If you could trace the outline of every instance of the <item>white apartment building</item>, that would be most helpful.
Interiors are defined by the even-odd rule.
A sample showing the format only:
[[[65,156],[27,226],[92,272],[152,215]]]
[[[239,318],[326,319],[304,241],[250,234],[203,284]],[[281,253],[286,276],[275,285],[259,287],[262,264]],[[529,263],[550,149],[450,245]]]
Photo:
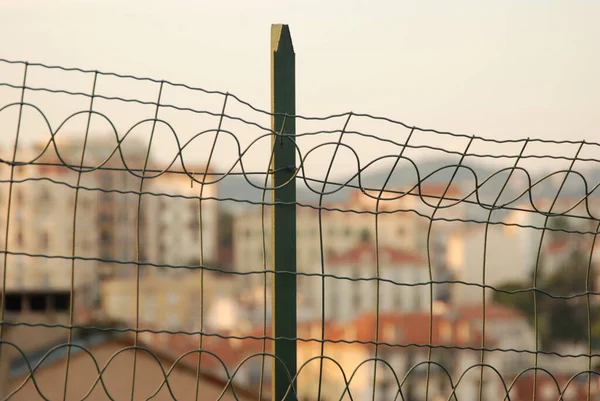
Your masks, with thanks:
[[[377,232],[380,246],[386,246],[419,254],[423,256],[427,255],[427,234],[434,208],[428,206],[415,194],[408,194],[399,199],[395,199],[402,190],[398,189],[394,192],[385,192],[380,196],[379,190],[363,193],[357,190],[349,201],[343,204],[334,204],[322,205],[326,208],[346,210],[356,212],[340,212],[300,206],[296,207],[297,231],[297,270],[306,273],[321,273],[322,260],[326,261],[332,254],[343,252],[353,247],[359,242],[365,240],[374,241]],[[236,216],[234,222],[234,266],[236,271],[244,272],[271,269],[272,211],[271,206],[264,206],[264,219],[259,207]],[[460,223],[446,223],[437,221],[432,224],[432,232],[429,246],[431,247],[449,232],[458,228]],[[434,186],[423,186],[421,190],[427,202],[436,206],[445,188]],[[453,216],[460,218],[463,212],[461,203],[444,209],[439,209],[434,218]],[[264,275],[259,274],[245,278],[245,285],[262,285]],[[452,188],[446,193],[447,197],[457,197],[458,189]],[[432,263],[435,267],[443,261],[436,259],[436,254],[432,252]],[[440,205],[448,206],[450,201],[443,200]],[[379,213],[376,227],[376,216],[375,211]],[[382,200],[376,203],[379,196]],[[416,209],[421,215],[414,213]]]
[[[514,225],[511,230],[515,231],[524,245],[524,257],[530,266],[534,266],[537,260],[538,251],[543,237],[542,249],[550,246],[551,239],[557,233],[550,230],[544,230],[551,222],[544,214],[533,210],[529,201],[515,205],[515,210],[506,219],[506,223]],[[597,230],[598,223],[590,218],[590,214],[596,218],[600,217],[600,208],[599,197],[590,195],[585,202],[579,197],[560,197],[555,201],[554,197],[534,198],[534,204],[537,209],[543,212],[549,212],[552,205],[552,213],[569,215],[564,218],[572,230],[583,231],[593,231]],[[593,234],[584,235],[572,233],[565,233],[564,238],[568,241],[580,242],[585,238],[590,244],[593,240]],[[522,226],[517,228],[514,224]]]
[[[121,144],[121,156],[116,139],[109,136],[90,135],[86,143],[83,161],[83,137],[56,137],[56,150],[53,143],[46,148],[47,142],[43,141],[20,145],[17,161],[29,163],[15,168],[10,219],[7,266],[7,285],[15,287],[68,289],[71,283],[71,254],[75,254],[75,285],[83,285],[80,280],[94,287],[97,280],[115,276],[133,276],[136,271],[134,262],[136,258],[138,194],[140,179],[147,152],[142,143],[130,138]],[[2,179],[0,195],[0,222],[6,228],[10,170],[9,164],[2,164],[0,168]],[[12,252],[52,256],[54,258],[30,257]],[[4,229],[0,236],[4,248]],[[71,246],[75,233],[75,251]],[[77,193],[77,210],[74,202]],[[103,260],[85,260],[92,258]]]
[[[95,217],[98,206],[98,198],[95,192],[83,190],[77,191],[77,211],[75,215],[75,205],[77,173],[65,167],[42,165],[28,165],[15,167],[12,188],[10,192],[10,165],[0,164],[0,225],[2,229],[0,233],[0,246],[3,252],[0,259],[2,265],[6,254],[6,291],[63,290],[69,291],[71,285],[78,289],[90,289],[97,280],[100,262],[88,259],[99,257],[99,234]],[[29,150],[19,153],[25,159],[35,154]],[[90,295],[90,299],[97,295],[83,290],[82,294]],[[8,214],[9,200],[10,193],[10,215]],[[6,227],[9,238],[5,238]]]
[[[336,277],[325,277],[325,319],[330,320],[346,320],[351,319],[362,313],[376,311],[378,302],[380,313],[423,310],[430,306],[430,298],[429,271],[427,261],[417,254],[386,246],[380,247],[378,251],[371,242],[361,242],[349,250],[329,257],[325,274]],[[311,309],[315,318],[321,317],[321,294],[323,278],[319,277],[300,277],[298,285],[299,293],[303,295],[306,307]],[[376,295],[379,288],[379,301]]]
[[[463,281],[470,284],[453,283],[450,288],[452,300],[459,305],[483,302],[483,284],[490,286],[497,286],[511,282],[527,283],[532,281],[532,272],[530,263],[526,255],[529,250],[523,242],[519,232],[512,227],[501,225],[489,225],[486,234],[485,225],[481,224],[473,224],[470,229],[461,232],[457,232],[450,236],[447,242],[446,256],[448,269],[452,272],[454,280]],[[487,288],[485,292],[487,301],[493,296],[493,289]]]
[[[168,172],[147,180],[143,192],[142,207],[143,220],[142,224],[143,246],[141,250],[141,259],[152,263],[178,266],[203,265],[213,267],[218,258],[218,217],[217,184],[201,185],[207,167],[194,168],[185,166],[197,182],[192,183],[192,179],[185,173]],[[189,269],[161,267],[158,271],[165,273],[187,272]],[[206,182],[214,181],[214,177],[207,175]],[[157,270],[145,266],[145,270]]]
[[[462,223],[457,222],[451,223],[429,220],[436,208],[427,206],[417,194],[407,194],[398,199],[403,190],[398,189],[381,194],[377,191],[364,193],[357,190],[346,203],[322,205],[326,208],[355,212],[345,212],[298,206],[296,212],[297,272],[317,275],[340,272],[333,256],[350,252],[359,244],[366,242],[373,244],[377,232],[380,249],[388,249],[418,256],[422,261],[418,267],[410,267],[390,268],[392,276],[408,282],[421,281],[429,282],[429,265],[434,281],[442,279],[445,260],[439,246],[451,232],[460,229]],[[262,294],[266,282],[269,293],[271,276],[260,272],[272,269],[271,252],[272,207],[265,205],[263,213],[260,206],[251,211],[235,216],[233,230],[234,266],[236,271],[257,273],[238,277],[240,290],[255,289]],[[297,280],[298,305],[301,311],[299,319],[305,320],[321,314],[321,278],[317,276],[299,276]],[[420,189],[426,203],[450,207],[436,211],[435,218],[461,218],[463,213],[462,204],[450,205],[449,201],[439,201],[439,197],[444,193],[445,187],[424,186]],[[423,286],[418,288],[427,292],[427,302],[402,300],[403,308],[409,310],[419,303],[429,305],[429,287]],[[459,198],[459,191],[453,186],[444,197]],[[420,291],[407,287],[398,287],[400,294],[407,294]],[[368,274],[368,268],[373,269],[375,264],[369,264],[355,274]],[[442,286],[435,286],[434,299],[442,294]],[[336,296],[339,289],[326,290],[326,296]],[[398,266],[398,263],[382,261],[382,265]],[[335,307],[334,303],[327,301],[328,308]],[[428,244],[428,231],[431,224],[431,236]],[[325,315],[338,314],[330,310]],[[387,298],[381,302],[393,302]],[[376,225],[376,212],[379,212]]]
[[[56,138],[58,155],[52,145],[45,151],[42,160],[57,165],[65,163],[75,166],[84,165],[79,184],[82,188],[79,192],[89,192],[96,200],[97,207],[93,213],[96,223],[93,228],[99,237],[98,252],[96,256],[104,260],[99,267],[99,278],[106,278],[114,276],[127,276],[135,274],[135,265],[123,262],[136,261],[137,215],[138,196],[135,192],[139,191],[140,179],[136,175],[141,176],[147,153],[147,146],[133,138],[128,138],[122,142],[119,151],[117,142],[114,137],[102,135],[90,135],[86,143],[85,156],[82,164],[83,136],[75,138]],[[32,151],[39,154],[45,145],[46,141],[33,145]]]

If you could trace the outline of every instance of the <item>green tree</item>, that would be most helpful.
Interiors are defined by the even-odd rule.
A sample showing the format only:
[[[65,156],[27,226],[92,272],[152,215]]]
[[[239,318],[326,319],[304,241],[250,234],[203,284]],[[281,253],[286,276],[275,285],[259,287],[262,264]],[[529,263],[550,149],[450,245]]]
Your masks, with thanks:
[[[588,338],[587,296],[578,296],[595,289],[592,272],[589,273],[590,280],[588,284],[588,275],[589,261],[586,253],[580,246],[576,246],[565,262],[556,272],[541,283],[540,288],[546,292],[538,294],[538,309],[543,316],[546,327],[542,335],[544,343],[551,347],[558,342],[586,342]]]
[[[494,292],[494,300],[498,303],[513,307],[524,312],[532,323],[536,317],[534,311],[534,296],[537,303],[537,316],[538,326],[543,348],[551,349],[557,344],[563,342],[578,343],[587,342],[589,333],[587,297],[582,295],[589,291],[595,291],[595,275],[589,263],[589,251],[584,248],[585,241],[573,239],[573,235],[558,231],[552,231],[554,239],[569,241],[572,251],[563,264],[551,275],[547,277],[539,277],[536,284],[538,291],[533,292],[527,291],[510,294],[502,292]],[[531,283],[510,282],[498,288],[509,292],[531,288]],[[569,229],[568,221],[560,218],[554,218],[549,226],[556,228]],[[600,339],[600,323],[592,326],[592,336]],[[596,306],[589,311],[595,318],[600,311]],[[544,272],[545,258],[541,258],[539,271]]]
[[[527,286],[519,282],[510,282],[498,287],[499,291],[494,292],[493,298],[495,302],[514,308],[521,311],[528,316],[531,321],[533,321],[534,300],[530,292],[526,290]]]
[[[226,210],[220,210],[218,218],[218,232],[219,246],[222,248],[231,248],[233,245],[233,214]]]
[[[549,236],[551,240],[564,241],[568,240],[570,233],[565,231],[570,230],[570,226],[569,221],[566,217],[562,216],[549,217],[548,221],[547,228],[549,232]]]

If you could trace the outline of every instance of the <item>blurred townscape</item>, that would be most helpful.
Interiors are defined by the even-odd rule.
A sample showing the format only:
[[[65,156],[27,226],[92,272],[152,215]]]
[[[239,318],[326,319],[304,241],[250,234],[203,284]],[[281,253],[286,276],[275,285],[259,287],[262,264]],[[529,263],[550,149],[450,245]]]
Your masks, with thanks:
[[[450,183],[442,178],[417,185],[398,181],[372,191],[348,188],[332,200],[309,196],[297,208],[298,398],[302,401],[348,399],[347,386],[356,399],[398,400],[399,386],[404,400],[447,399],[454,385],[457,400],[492,399],[508,391],[512,400],[530,400],[535,389],[540,400],[555,399],[568,382],[564,398],[576,400],[597,392],[596,377],[577,373],[595,369],[600,337],[597,290],[599,277],[596,245],[597,222],[590,218],[598,201],[592,194],[585,203],[566,186],[557,199],[561,180],[546,180],[532,197],[528,193],[504,210],[482,210],[468,179],[459,175]],[[124,342],[146,347],[166,361],[178,362],[169,375],[180,384],[172,387],[184,397],[212,389],[216,398],[235,370],[228,396],[246,399],[269,396],[273,358],[259,357],[271,349],[272,206],[260,204],[260,194],[241,179],[218,181],[218,168],[201,165],[165,166],[148,155],[147,147],[131,142],[107,159],[116,146],[101,135],[90,135],[84,153],[82,139],[56,139],[56,147],[35,141],[20,150],[21,160],[38,159],[33,163],[0,163],[0,243],[3,247],[3,285],[5,290],[4,329],[0,372],[3,397],[22,385],[18,394],[35,394],[36,386],[60,393],[66,372],[52,368],[67,357],[66,351],[47,353],[66,339],[82,346],[70,348],[71,375],[96,370],[81,347],[93,349],[101,368]],[[70,382],[71,392],[120,386],[120,376],[131,382],[131,357],[117,356],[125,373],[112,373],[100,383],[95,373]],[[499,204],[521,193],[512,180],[499,196],[483,189],[476,194],[490,197],[489,204]],[[150,354],[139,351],[139,372],[159,368],[143,367]],[[217,200],[246,197],[257,204],[249,205]],[[548,217],[531,208],[532,203],[541,211],[551,207],[557,216]],[[444,161],[424,161],[421,167],[433,169]],[[24,380],[37,363],[36,382]],[[102,331],[102,327],[124,327],[120,333]],[[363,363],[374,356],[383,361],[376,365]],[[196,373],[208,380],[197,388]],[[70,166],[99,166],[103,168],[74,169]],[[34,329],[22,322],[45,323]],[[485,166],[471,166],[484,174]],[[143,394],[143,379],[136,385]],[[376,189],[378,176],[370,177]],[[499,192],[501,184],[488,186]],[[96,329],[68,329],[74,326]]]

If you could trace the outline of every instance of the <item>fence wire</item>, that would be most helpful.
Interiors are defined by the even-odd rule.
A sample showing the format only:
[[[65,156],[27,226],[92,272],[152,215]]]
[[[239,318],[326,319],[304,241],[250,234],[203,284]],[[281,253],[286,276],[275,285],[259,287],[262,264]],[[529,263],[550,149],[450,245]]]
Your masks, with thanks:
[[[271,393],[272,375],[274,337],[271,328],[271,282],[276,273],[271,262],[272,229],[271,138],[280,135],[269,128],[272,115],[231,94],[154,79],[0,59],[0,91],[2,243],[2,306],[0,310],[0,391],[3,399],[146,399],[268,399]],[[298,283],[297,293],[299,309],[296,343],[299,367],[286,378],[290,393],[300,400],[599,400],[597,365],[599,332],[596,245],[599,230],[597,143],[568,140],[515,139],[503,140],[417,128],[392,119],[351,112],[323,117],[295,116],[297,168],[291,185],[298,185],[297,217]]]

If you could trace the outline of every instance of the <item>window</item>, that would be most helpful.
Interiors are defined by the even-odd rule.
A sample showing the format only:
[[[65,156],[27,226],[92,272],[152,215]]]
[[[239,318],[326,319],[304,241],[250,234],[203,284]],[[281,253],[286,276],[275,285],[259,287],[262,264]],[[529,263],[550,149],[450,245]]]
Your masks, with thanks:
[[[88,197],[84,195],[85,196],[82,196],[80,201],[80,205],[83,210],[86,210],[91,208],[91,199]]]
[[[167,300],[168,304],[173,305],[175,305],[179,303],[179,294],[175,292],[169,292],[167,298]]]
[[[17,233],[17,244],[20,248],[21,247],[24,245],[24,237],[22,232],[19,227],[19,229]]]
[[[104,192],[104,193],[101,194],[100,199],[101,202],[107,204],[107,203],[111,203],[113,199],[113,194]]]
[[[112,244],[112,237],[108,231],[102,231],[100,237],[101,237],[101,241],[104,245],[108,245],[107,246]]]
[[[111,186],[112,185],[112,181],[110,176],[109,174],[111,173],[108,173],[104,172],[106,173],[101,173],[100,177],[100,181],[101,187],[105,189]]]
[[[44,189],[41,189],[39,197],[40,199],[40,201],[44,206],[50,203],[50,196],[49,192],[46,188],[42,188]]]
[[[179,316],[175,313],[171,312],[169,315],[168,319],[168,323],[171,328],[178,328],[180,323],[180,321]]]
[[[24,199],[22,191],[19,189],[17,189],[15,195],[15,197],[17,204],[22,204],[24,201]]]
[[[102,249],[101,252],[101,258],[105,261],[109,261],[113,259],[113,255],[110,249]]]
[[[421,295],[425,290],[426,292],[427,287],[423,286],[419,286],[421,287],[414,287],[412,288],[416,290],[413,293],[414,299],[413,306],[414,310],[420,310],[422,302],[420,301],[422,300]],[[416,289],[421,289],[421,291],[420,291]]]
[[[462,321],[459,325],[458,332],[458,336],[462,342],[468,342],[470,339],[469,323],[466,321]]]
[[[122,295],[118,294],[114,294],[108,299],[110,300],[109,305],[109,314],[113,317],[119,316],[125,305],[125,297]]]
[[[447,342],[451,341],[452,337],[452,328],[451,323],[447,321],[443,321],[441,325],[441,333],[440,333],[442,341]]]
[[[25,256],[21,255],[17,255],[14,260],[15,262],[15,272],[14,270],[15,278],[15,282],[16,280],[18,286],[22,286],[23,284],[24,275],[25,261]]]
[[[165,211],[166,207],[166,201],[162,199],[159,199],[157,200],[158,204],[158,212],[162,214]]]
[[[47,250],[49,247],[49,236],[47,232],[44,231],[40,233],[39,241],[39,245],[42,250]]]
[[[352,295],[352,303],[354,311],[361,311],[362,309],[362,300],[360,288],[356,285],[353,286],[351,297]],[[357,283],[361,283],[359,282],[354,282]]]
[[[326,319],[338,319],[339,317],[339,302],[338,297],[336,293],[337,288],[336,288],[330,284],[326,290],[326,294],[328,290],[330,295],[329,298],[328,303],[329,301],[329,306],[330,316],[326,316]]]
[[[335,234],[335,229],[332,227],[330,227],[327,232],[327,234],[329,237],[333,237]]]
[[[150,322],[154,322],[156,318],[155,314],[156,312],[156,307],[155,300],[151,294],[147,294],[149,295],[146,295],[146,321],[150,323]]]
[[[101,223],[106,223],[110,221],[112,216],[107,212],[106,211],[102,211],[100,214],[99,219]]]
[[[48,271],[46,271],[41,273],[42,275],[42,287],[46,288],[50,288],[51,286],[51,282],[50,275]]]
[[[396,309],[402,309],[402,292],[401,292],[403,288],[401,286],[393,285],[391,286],[393,293],[392,292],[393,299],[393,308]],[[404,288],[405,290],[410,288]]]
[[[189,222],[188,227],[191,232],[194,241],[198,241],[200,234],[200,226],[199,217],[193,214],[191,214]]]
[[[385,341],[392,344],[397,342],[398,341],[397,336],[397,328],[394,324],[389,324],[385,326],[384,342]]]

